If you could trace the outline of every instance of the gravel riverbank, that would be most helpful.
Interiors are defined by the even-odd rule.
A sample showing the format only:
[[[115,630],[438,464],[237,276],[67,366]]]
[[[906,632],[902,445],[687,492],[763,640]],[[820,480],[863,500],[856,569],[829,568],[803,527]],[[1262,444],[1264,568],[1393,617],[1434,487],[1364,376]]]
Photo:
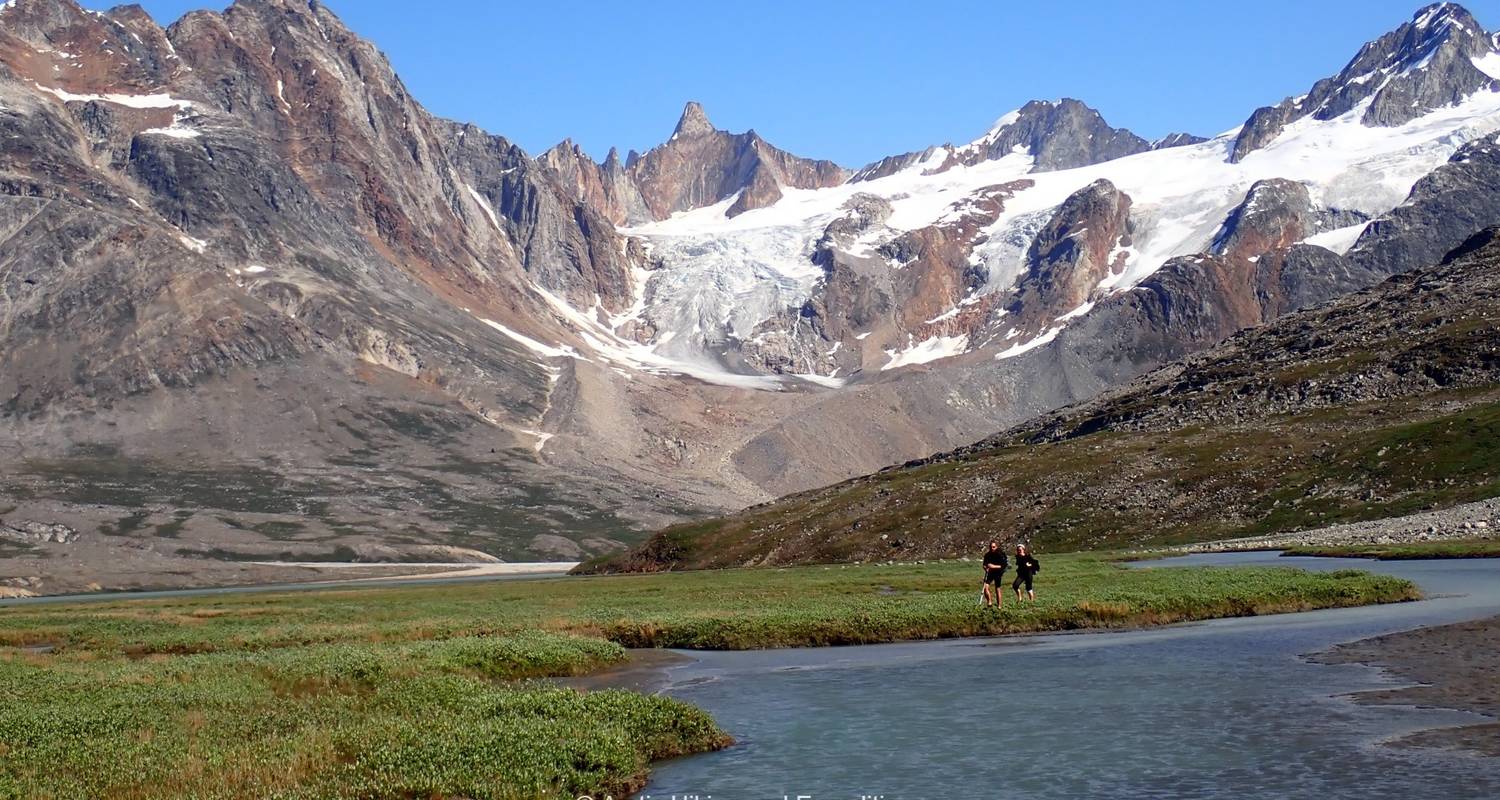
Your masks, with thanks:
[[[1199,543],[1165,548],[1170,553],[1194,553],[1280,549],[1292,547],[1320,547],[1362,545],[1380,545],[1464,540],[1482,538],[1500,538],[1500,497],[1439,510],[1364,522],[1336,525],[1325,528]]]
[[[1500,616],[1475,621],[1417,629],[1341,645],[1313,658],[1322,663],[1358,663],[1378,666],[1419,685],[1358,693],[1357,702],[1460,709],[1500,720],[1500,646]],[[1500,721],[1452,728],[1443,728],[1420,732],[1401,740],[1403,744],[1473,751],[1490,756],[1500,756]]]

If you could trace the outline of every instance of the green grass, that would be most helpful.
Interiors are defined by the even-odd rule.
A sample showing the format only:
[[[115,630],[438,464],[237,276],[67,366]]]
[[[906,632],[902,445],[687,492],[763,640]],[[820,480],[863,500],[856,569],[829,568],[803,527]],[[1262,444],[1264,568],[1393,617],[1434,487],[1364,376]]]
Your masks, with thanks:
[[[728,740],[702,712],[672,700],[616,691],[584,693],[527,680],[588,672],[622,660],[627,645],[726,648],[846,644],[953,636],[1129,626],[1413,599],[1417,592],[1408,582],[1351,571],[1321,574],[1282,568],[1128,568],[1097,555],[1045,556],[1036,605],[996,612],[977,606],[978,565],[963,563],[813,567],[211,596],[0,609],[0,798],[122,797],[495,798],[566,797],[638,789],[651,760],[720,747]]]
[[[346,644],[136,660],[91,658],[78,653],[44,657],[13,655],[0,661],[0,798],[15,798],[246,798],[571,797],[590,792],[626,793],[640,786],[650,761],[721,746],[725,738],[704,713],[673,700],[617,691],[584,693],[537,684],[512,684],[499,681],[525,675],[566,673],[621,659],[624,651],[606,642],[544,634],[394,645]]]
[[[1410,560],[1440,558],[1500,558],[1500,539],[1468,539],[1460,540],[1417,542],[1398,544],[1374,544],[1364,545],[1292,547],[1284,549],[1284,554],[1290,556],[1304,556],[1366,558],[1381,560]]]

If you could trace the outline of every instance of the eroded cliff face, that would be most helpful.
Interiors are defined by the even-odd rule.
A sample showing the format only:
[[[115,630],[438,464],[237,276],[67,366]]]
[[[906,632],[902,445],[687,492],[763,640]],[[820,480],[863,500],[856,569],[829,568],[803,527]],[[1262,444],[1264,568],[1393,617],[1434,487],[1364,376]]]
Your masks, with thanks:
[[[620,158],[616,149],[611,148],[603,164],[594,161],[569,139],[541,154],[539,162],[557,172],[566,186],[589,207],[598,211],[617,226],[643,222],[651,219],[651,213]]]

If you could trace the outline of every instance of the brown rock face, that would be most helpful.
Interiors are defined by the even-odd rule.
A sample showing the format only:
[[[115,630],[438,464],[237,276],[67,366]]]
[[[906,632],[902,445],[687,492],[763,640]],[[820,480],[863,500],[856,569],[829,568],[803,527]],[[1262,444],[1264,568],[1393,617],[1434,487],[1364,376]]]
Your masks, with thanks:
[[[349,30],[321,4],[289,0],[241,0],[221,14],[192,12],[168,31],[173,52],[192,68],[166,88],[198,98],[258,131],[268,131],[287,162],[312,191],[385,254],[445,294],[475,294],[505,303],[515,290],[496,291],[496,284],[516,283],[524,273],[542,277],[542,286],[590,305],[596,294],[608,308],[628,302],[628,272],[618,255],[626,246],[607,224],[508,142],[489,151],[500,160],[493,171],[512,170],[506,183],[491,196],[473,185],[482,170],[456,168],[462,137],[450,123],[432,117],[412,98],[381,52]],[[492,217],[502,206],[517,213],[501,216],[498,228]],[[551,269],[553,257],[568,264],[567,270]]]
[[[780,187],[823,188],[841,184],[849,174],[833,162],[803,159],[775,148],[753,131],[735,135],[714,128],[698,103],[688,103],[671,139],[625,167],[654,219],[663,219],[676,212],[713,205],[740,192],[739,198],[727,212],[729,216],[770,205],[781,197]]]
[[[980,287],[987,278],[971,265],[969,257],[983,230],[998,219],[1007,201],[1016,193],[1032,186],[1033,181],[1021,180],[980,189],[950,210],[947,222],[913,231],[897,239],[884,249],[903,265],[894,278],[895,294],[898,299],[896,319],[898,329],[924,339],[941,332],[947,335],[971,332],[965,327],[979,322],[981,308],[959,308],[970,291]],[[957,309],[962,321],[955,316],[937,328],[929,322],[951,309]]]
[[[982,188],[950,208],[944,222],[902,234],[873,252],[857,247],[857,237],[882,223],[892,213],[888,202],[872,195],[856,194],[845,206],[845,215],[829,224],[814,249],[813,260],[826,271],[820,291],[803,306],[766,321],[741,351],[746,361],[774,372],[841,374],[883,366],[889,359],[886,349],[902,350],[912,343],[938,336],[956,337],[975,334],[993,310],[999,295],[973,296],[988,277],[969,260],[985,228],[998,218],[1013,194],[1033,185],[1028,179]]]
[[[163,31],[137,6],[120,6],[101,14],[85,11],[75,3],[52,0],[19,0],[7,9],[0,32],[0,59],[21,75],[34,76],[40,83],[76,93],[129,92],[158,86],[186,71],[181,60],[173,53]]]
[[[1008,308],[1017,319],[1006,321],[1006,325],[1041,332],[1056,318],[1072,311],[1090,300],[1095,287],[1112,272],[1123,269],[1125,256],[1116,249],[1131,245],[1129,214],[1132,200],[1108,181],[1101,179],[1070,196],[1033,240],[1026,257],[1026,270],[1017,286],[1017,295]]]
[[[539,156],[539,162],[557,173],[563,184],[588,206],[598,211],[613,224],[620,225],[649,221],[652,217],[639,191],[631,180],[616,151],[612,147],[603,165],[595,162],[570,140],[566,140]]]
[[[1250,259],[1271,250],[1286,248],[1314,233],[1317,225],[1316,213],[1305,185],[1285,179],[1269,179],[1256,182],[1247,193],[1245,200],[1230,213],[1211,244],[1210,252],[1234,260]]]

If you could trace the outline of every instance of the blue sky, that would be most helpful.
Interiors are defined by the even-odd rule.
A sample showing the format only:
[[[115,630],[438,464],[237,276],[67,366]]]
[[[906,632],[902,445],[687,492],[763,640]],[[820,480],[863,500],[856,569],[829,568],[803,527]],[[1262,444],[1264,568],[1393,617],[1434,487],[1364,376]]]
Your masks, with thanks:
[[[772,143],[799,154],[858,166],[886,155],[976,137],[998,116],[1032,98],[1076,97],[1099,109],[1110,123],[1152,138],[1180,129],[1207,136],[1237,126],[1253,109],[1305,91],[1315,80],[1340,70],[1361,44],[1406,21],[1423,3],[1418,0],[1263,0],[1245,5],[1191,0],[1093,0],[1064,4],[1005,2],[837,2],[762,0],[751,3],[524,3],[477,0],[325,0],[351,28],[383,48],[417,99],[436,114],[477,123],[537,153],[568,136],[601,159],[611,145],[643,151],[668,137],[686,99],[702,101],[716,126],[736,131],[754,128]],[[164,25],[192,8],[223,8],[224,2],[139,0]],[[1486,28],[1500,27],[1500,0],[1464,2]]]

